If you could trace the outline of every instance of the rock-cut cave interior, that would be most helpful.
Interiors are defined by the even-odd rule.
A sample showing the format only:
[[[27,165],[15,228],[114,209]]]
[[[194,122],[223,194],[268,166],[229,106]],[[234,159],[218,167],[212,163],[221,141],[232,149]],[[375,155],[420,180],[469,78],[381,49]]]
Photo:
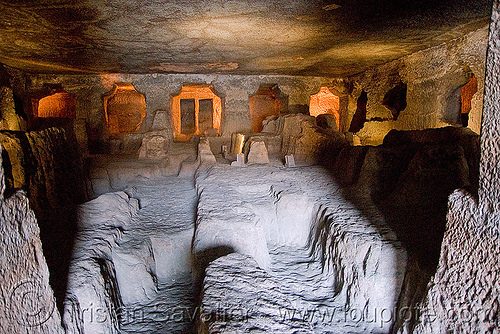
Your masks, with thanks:
[[[500,333],[500,0],[155,0],[0,0],[0,333],[60,333],[81,334],[138,333]]]

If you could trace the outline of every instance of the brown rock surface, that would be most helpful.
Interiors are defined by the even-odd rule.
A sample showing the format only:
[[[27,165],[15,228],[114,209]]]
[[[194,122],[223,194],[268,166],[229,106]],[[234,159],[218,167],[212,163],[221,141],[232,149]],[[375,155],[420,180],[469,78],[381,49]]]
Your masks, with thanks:
[[[270,133],[280,135],[282,139],[281,148],[281,155],[286,155],[293,154],[297,161],[304,161],[310,163],[320,162],[324,158],[330,159],[336,156],[342,147],[346,146],[347,142],[341,134],[335,131],[328,131],[317,126],[315,117],[302,114],[287,114],[277,117],[270,117],[264,121],[262,132]]]
[[[488,22],[491,1],[445,0],[405,2],[397,1],[340,1],[326,5],[321,1],[282,0],[273,2],[256,0],[249,1],[237,0],[229,4],[205,0],[181,2],[175,1],[150,2],[136,1],[111,1],[89,0],[82,2],[61,2],[55,7],[52,0],[42,0],[35,2],[2,2],[0,9],[2,15],[0,22],[3,37],[0,43],[1,62],[28,71],[88,73],[166,73],[286,74],[338,76],[359,73],[368,68],[447,41]]]

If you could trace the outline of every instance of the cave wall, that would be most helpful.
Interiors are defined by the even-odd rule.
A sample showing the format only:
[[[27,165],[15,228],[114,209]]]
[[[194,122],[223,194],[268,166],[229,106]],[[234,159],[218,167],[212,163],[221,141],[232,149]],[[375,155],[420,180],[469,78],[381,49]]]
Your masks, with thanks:
[[[18,116],[16,115],[15,110],[14,96],[11,88],[4,86],[0,86],[0,130],[21,130],[21,122]]]
[[[493,213],[486,215],[472,196],[463,190],[458,190],[450,196],[446,230],[443,239],[438,267],[428,286],[428,290],[417,321],[412,333],[494,333],[498,331],[499,324],[500,286],[498,282],[498,274],[500,270],[500,262],[498,256],[500,252],[500,237],[498,229],[498,218]],[[409,329],[402,327],[401,332]]]
[[[223,105],[221,131],[222,136],[228,136],[234,132],[250,132],[251,128],[249,105],[249,97],[257,92],[261,84],[276,84],[283,93],[289,96],[288,112],[309,112],[308,107],[310,100],[310,96],[318,92],[321,86],[334,84],[342,87],[338,82],[343,80],[318,77],[264,76],[174,74],[170,75],[156,74],[141,75],[136,74],[78,75],[68,75],[28,74],[11,69],[19,93],[28,96],[34,92],[41,90],[45,84],[61,84],[64,90],[76,97],[76,110],[77,120],[85,120],[90,145],[105,142],[110,135],[106,133],[105,118],[103,104],[103,96],[112,90],[115,82],[131,82],[137,91],[146,96],[146,116],[139,132],[142,133],[150,130],[156,110],[166,110],[170,115],[171,103],[171,96],[178,94],[183,84],[213,84],[215,90],[224,100]]]
[[[498,140],[500,133],[500,107],[498,103],[500,96],[499,82],[500,76],[500,48],[498,44],[500,29],[500,2],[495,0],[490,28],[488,54],[486,64],[486,79],[481,139],[481,155],[479,200],[463,190],[456,191],[449,199],[447,225],[441,249],[441,254],[437,271],[430,282],[422,313],[413,333],[494,333],[498,331],[499,325],[500,286],[498,279],[500,268],[499,254],[500,224],[499,214],[500,208],[499,193],[500,169]]]
[[[39,233],[43,244],[43,252],[50,270],[50,282],[53,287],[60,308],[65,292],[67,273],[76,231],[75,218],[75,206],[87,200],[86,187],[82,161],[77,151],[74,141],[69,140],[64,130],[60,128],[50,128],[40,131],[23,132],[19,131],[0,131],[1,145],[3,149],[3,165],[5,169],[6,191],[11,194],[20,189],[24,191],[29,200],[30,207],[36,215],[37,221],[36,230],[40,229]]]
[[[30,198],[31,205],[39,217],[49,217],[53,211],[86,201],[86,192],[81,158],[78,153],[74,144],[68,139],[65,131],[60,128],[51,128],[40,131],[23,132],[17,131],[0,131],[1,144],[4,149],[4,156],[7,160],[7,164],[10,169],[7,174],[7,185],[9,190],[16,189],[24,189]]]
[[[77,135],[86,128],[90,146],[98,146],[109,138],[107,131],[103,103],[103,97],[113,89],[114,82],[131,82],[137,91],[146,96],[146,116],[139,132],[146,132],[150,129],[156,110],[164,110],[170,113],[172,96],[179,93],[183,84],[213,84],[215,90],[223,100],[221,135],[227,137],[234,132],[251,132],[249,98],[256,94],[261,84],[277,84],[282,93],[289,96],[288,112],[309,112],[310,97],[318,92],[321,86],[326,86],[347,99],[347,114],[341,116],[341,128],[348,130],[358,106],[358,100],[364,90],[367,94],[366,121],[357,134],[363,145],[377,145],[382,143],[383,138],[391,129],[404,130],[416,130],[460,124],[460,87],[466,84],[473,74],[478,80],[478,90],[472,99],[468,127],[479,134],[484,85],[487,26],[468,34],[438,46],[418,52],[347,78],[337,79],[322,77],[311,77],[256,75],[154,74],[100,74],[58,75],[24,73],[8,68],[13,80],[12,88],[15,95],[24,97],[25,112],[29,115],[30,97],[41,91],[45,85],[59,85],[76,98]],[[395,120],[396,113],[383,101],[387,93],[402,83],[406,85],[406,103]]]
[[[483,97],[488,26],[438,46],[418,52],[383,65],[374,68],[349,78],[351,89],[349,97],[348,119],[351,120],[357,108],[357,101],[363,90],[368,94],[367,110],[367,121],[364,126],[357,134],[364,145],[376,145],[381,144],[384,137],[391,129],[406,130],[416,130],[446,126],[452,124],[451,120],[455,114],[460,117],[460,87],[466,84],[473,73],[478,80],[478,90],[472,100],[472,106],[469,116],[469,128],[478,133],[480,132]],[[390,110],[383,105],[384,95],[401,82],[407,85],[407,105],[395,121]],[[452,125],[458,125],[457,121]]]
[[[455,189],[466,188],[477,195],[479,167],[479,136],[469,129],[451,127],[409,131],[401,131],[393,130],[385,137],[383,145],[375,147],[348,146],[343,148],[331,167],[332,174],[352,202],[359,203],[360,210],[364,210],[365,203],[359,199],[368,196],[375,204],[387,223],[405,246],[410,255],[414,255],[418,260],[420,268],[431,274],[435,271],[445,228],[448,197]]]
[[[2,252],[0,259],[0,317],[0,332],[5,333],[64,333],[61,324],[61,318],[56,306],[53,292],[49,285],[49,271],[43,254],[39,228],[34,214],[29,205],[27,197],[22,192],[17,192],[8,197],[4,197],[5,186],[4,177],[4,170],[0,162],[0,248]]]
[[[13,90],[10,82],[11,76],[4,67],[0,63],[0,130],[15,130],[13,131],[25,130],[26,126],[26,120],[20,116],[18,111],[16,112],[16,102],[16,96],[14,96]]]

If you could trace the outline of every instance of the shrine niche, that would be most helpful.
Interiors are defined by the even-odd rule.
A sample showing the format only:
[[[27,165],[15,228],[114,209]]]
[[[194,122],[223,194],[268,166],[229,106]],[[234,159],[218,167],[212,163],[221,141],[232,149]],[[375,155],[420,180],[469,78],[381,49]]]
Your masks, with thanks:
[[[112,135],[117,135],[133,133],[138,131],[146,114],[146,105],[145,96],[137,91],[131,83],[116,83],[111,93],[105,96],[104,97],[104,110],[109,132]]]
[[[44,97],[39,99],[32,99],[33,110],[33,114],[35,118],[63,118],[76,119],[76,99],[72,95],[61,89],[62,90],[52,90],[50,95]]]
[[[461,122],[464,127],[467,127],[469,122],[469,114],[472,109],[472,100],[474,96],[478,90],[478,82],[476,76],[472,75],[468,83],[461,87],[460,91],[461,109]]]
[[[288,110],[288,96],[282,93],[276,84],[269,85],[267,84],[262,84],[255,94],[249,98],[249,103],[252,131],[253,133],[262,132],[262,123],[267,117],[284,113]]]
[[[330,114],[334,116],[337,124],[337,129],[341,128],[340,127],[340,100],[339,96],[335,95],[325,86],[323,86],[318,93],[311,96],[309,109],[310,115],[316,117],[322,114]]]
[[[172,97],[172,114],[174,130],[174,139],[177,141],[187,141],[196,135],[219,135],[220,131],[222,110],[222,99],[216,93],[212,85],[203,84],[197,85],[184,85],[179,94]]]

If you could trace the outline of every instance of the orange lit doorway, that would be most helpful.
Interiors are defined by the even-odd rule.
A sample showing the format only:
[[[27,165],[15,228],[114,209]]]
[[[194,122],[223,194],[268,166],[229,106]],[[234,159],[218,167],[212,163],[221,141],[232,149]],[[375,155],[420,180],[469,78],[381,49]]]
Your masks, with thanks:
[[[180,93],[172,97],[172,114],[174,129],[174,139],[177,141],[189,141],[193,135],[218,135],[220,132],[222,109],[222,100],[214,91],[213,86],[204,84],[206,85],[184,85]]]
[[[133,133],[138,131],[146,115],[146,103],[145,96],[136,91],[134,86],[130,83],[115,83],[113,90],[107,95],[103,96],[105,114],[109,132],[112,135],[120,135]]]

